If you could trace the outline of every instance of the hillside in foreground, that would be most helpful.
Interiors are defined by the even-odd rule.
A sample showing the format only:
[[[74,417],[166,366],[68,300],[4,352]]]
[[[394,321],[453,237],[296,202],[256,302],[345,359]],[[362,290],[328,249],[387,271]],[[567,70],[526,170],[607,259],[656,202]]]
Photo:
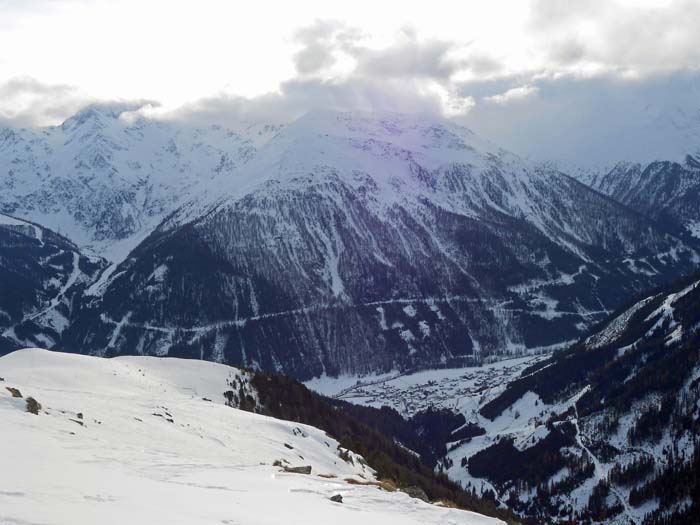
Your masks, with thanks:
[[[375,472],[359,456],[339,446],[338,442],[314,427],[280,420],[226,406],[229,401],[243,398],[257,404],[257,394],[247,373],[226,366],[204,362],[142,357],[107,359],[27,349],[0,358],[0,418],[3,430],[0,470],[10,474],[0,480],[0,523],[90,524],[101,523],[237,524],[308,523],[390,523],[405,524],[456,523],[494,525],[502,521],[470,512],[429,504],[399,491],[389,492],[374,485],[350,484],[347,479],[360,483],[376,482]],[[311,475],[286,472],[283,467],[311,466]],[[26,411],[30,397],[42,404],[36,415]],[[331,502],[330,497],[341,494],[343,503]]]

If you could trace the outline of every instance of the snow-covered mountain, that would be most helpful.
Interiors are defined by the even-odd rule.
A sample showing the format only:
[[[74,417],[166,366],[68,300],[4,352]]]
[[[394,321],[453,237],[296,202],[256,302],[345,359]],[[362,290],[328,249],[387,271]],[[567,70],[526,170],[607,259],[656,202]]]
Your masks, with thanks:
[[[650,105],[640,112],[638,125],[619,133],[617,139],[605,141],[605,151],[598,157],[591,155],[576,162],[563,163],[544,162],[550,166],[555,165],[584,183],[658,222],[678,235],[700,237],[700,111],[684,109],[678,106],[662,107]]]
[[[645,165],[637,163],[620,163],[608,171],[586,173],[582,180],[594,188],[635,210],[659,222],[680,236],[686,235],[700,238],[700,156],[686,155],[684,162],[656,161]]]
[[[71,321],[73,309],[82,291],[95,280],[105,265],[101,259],[83,255],[73,243],[57,234],[36,224],[0,214],[0,355],[29,344],[48,346],[54,346],[60,341],[62,334]]]
[[[451,122],[424,116],[313,112],[286,126],[236,124],[234,130],[144,119],[132,107],[89,107],[60,126],[39,130],[4,130],[0,144],[0,206],[11,213],[64,233],[86,253],[100,253],[112,264],[73,301],[64,335],[43,340],[17,339],[17,345],[37,344],[107,355],[134,353],[195,357],[286,372],[300,378],[455,365],[553,349],[575,339],[634,294],[692,271],[700,260],[697,239],[677,237],[678,229],[604,196],[551,167],[534,166]]]
[[[429,504],[399,491],[392,492],[379,488],[372,469],[357,455],[340,447],[337,441],[316,428],[227,407],[225,393],[234,387],[252,398],[257,395],[246,372],[213,363],[140,357],[105,359],[28,348],[0,358],[0,418],[3,430],[0,490],[0,522],[75,525],[101,523],[153,524],[160,523],[196,525],[230,523],[259,524],[298,523],[379,524],[441,524],[496,525],[504,522],[470,512]],[[286,471],[297,466],[310,466],[310,475]],[[329,499],[341,495],[341,504]]]
[[[303,117],[274,136],[230,180],[227,196],[201,214],[186,206],[172,215],[93,291],[93,299],[82,302],[67,344],[95,353],[140,353],[196,357],[280,371],[304,378],[342,373],[363,373],[483,360],[551,348],[576,338],[634,294],[688,272],[700,261],[696,250],[646,218],[557,171],[537,169],[451,122],[401,115],[369,115],[318,112]]]
[[[0,211],[44,225],[69,238],[83,249],[88,248],[102,257],[118,262],[166,216],[185,202],[218,193],[227,185],[229,177],[254,156],[257,146],[279,130],[276,126],[238,123],[235,130],[217,126],[199,127],[141,118],[132,105],[89,106],[59,126],[37,129],[0,129]]]

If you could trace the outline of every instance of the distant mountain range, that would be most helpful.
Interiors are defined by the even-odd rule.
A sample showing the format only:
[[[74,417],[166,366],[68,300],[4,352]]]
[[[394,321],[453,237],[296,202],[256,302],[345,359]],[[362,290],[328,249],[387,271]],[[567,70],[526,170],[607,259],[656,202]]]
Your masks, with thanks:
[[[448,121],[414,116],[315,112],[283,127],[260,124],[197,128],[136,118],[127,108],[92,107],[56,127],[40,130],[5,130],[0,133],[0,210],[60,232],[79,246],[71,249],[92,261],[95,270],[75,294],[61,330],[50,337],[55,349],[105,355],[140,353],[193,357],[284,372],[303,379],[321,375],[354,374],[478,362],[563,347],[644,289],[667,283],[698,268],[700,240],[693,236],[693,201],[697,202],[697,170],[691,156],[684,165],[660,162],[662,168],[628,169],[621,188],[610,182],[612,174],[575,179],[550,166],[531,164]],[[6,347],[26,345],[35,340],[11,329],[15,322],[53,305],[50,291],[39,305],[23,299],[6,331]],[[631,197],[623,188],[643,179],[646,190]],[[67,282],[71,272],[65,267],[60,281]]]
[[[690,236],[700,239],[700,166],[700,157],[687,155],[684,162],[656,161],[646,165],[635,163],[620,163],[607,173],[590,174],[584,181],[592,187],[610,196],[616,200],[666,226],[680,236]]]

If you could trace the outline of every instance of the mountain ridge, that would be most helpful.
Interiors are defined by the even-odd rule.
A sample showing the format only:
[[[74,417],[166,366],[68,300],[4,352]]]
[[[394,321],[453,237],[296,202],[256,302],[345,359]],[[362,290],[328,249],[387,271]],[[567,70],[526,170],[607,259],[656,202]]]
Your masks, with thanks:
[[[0,369],[5,387],[0,392],[0,412],[8,434],[6,444],[13,452],[0,458],[3,468],[14,473],[11,480],[1,481],[3,504],[0,520],[82,524],[92,524],[97,517],[141,524],[163,521],[206,525],[241,519],[250,524],[271,524],[290,518],[309,523],[355,523],[359,511],[370,524],[394,521],[404,524],[458,522],[479,525],[495,525],[505,523],[499,519],[447,506],[453,503],[436,501],[434,505],[409,496],[410,486],[378,482],[377,472],[360,456],[324,431],[298,421],[285,421],[250,411],[260,402],[252,373],[213,363],[136,356],[112,359],[58,353],[37,349],[24,349],[0,358]],[[463,504],[481,506],[495,514],[509,516],[436,478],[428,468],[421,475],[427,491],[457,495]],[[400,468],[400,461],[418,461],[387,438],[382,445],[396,457],[383,457],[383,468]],[[359,444],[371,451],[373,444],[357,435]],[[274,385],[264,389],[268,398],[275,393]],[[346,424],[357,421],[345,416],[340,419]],[[45,469],[50,469],[52,475],[36,476]],[[284,402],[293,408],[293,399],[285,398]],[[330,499],[341,494],[340,503]]]
[[[100,296],[89,302],[71,334],[71,342],[90,340],[93,350],[120,353],[131,347],[144,352],[214,359],[288,373],[304,379],[317,375],[399,369],[507,355],[564,343],[618,306],[623,298],[688,270],[700,260],[695,250],[642,216],[559,172],[532,168],[505,151],[482,150],[467,142],[473,135],[466,129],[427,120],[321,113],[310,115],[276,134],[235,177],[247,182],[197,215],[200,208],[177,210],[118,266]],[[290,348],[280,348],[279,340],[289,341]]]
[[[123,108],[92,109],[68,121],[61,132],[72,133],[66,160],[84,189],[70,198],[122,218],[104,223],[122,251],[82,294],[72,310],[70,326],[55,348],[111,355],[130,352],[200,358],[289,373],[298,378],[476,363],[562,347],[633,295],[691,271],[700,260],[695,239],[675,237],[677,230],[605,195],[550,167],[530,164],[449,121],[423,116],[326,112],[313,112],[284,127],[246,127],[257,141],[221,127],[178,129],[177,124],[125,118]],[[89,189],[92,179],[104,185],[107,196]],[[223,158],[238,160],[217,172]],[[36,138],[31,153],[48,144]],[[144,212],[151,222],[133,226]],[[150,176],[140,178],[148,158]],[[56,128],[40,132],[56,139]],[[165,196],[150,201],[149,192]]]

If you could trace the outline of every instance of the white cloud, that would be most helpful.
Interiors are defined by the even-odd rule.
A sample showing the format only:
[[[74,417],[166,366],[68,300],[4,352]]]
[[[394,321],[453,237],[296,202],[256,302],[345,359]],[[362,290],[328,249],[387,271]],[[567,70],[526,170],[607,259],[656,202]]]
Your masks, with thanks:
[[[696,0],[648,0],[642,1],[622,0],[588,0],[584,2],[572,0],[534,0],[529,27],[530,32],[538,35],[536,47],[548,58],[547,68],[574,72],[587,67],[599,71],[610,71],[637,77],[675,71],[688,68],[697,68],[700,63],[700,33],[697,29],[697,22],[700,18],[700,3]]]
[[[504,105],[514,101],[522,100],[536,94],[539,90],[538,86],[528,85],[521,86],[512,88],[502,93],[485,97],[483,98],[486,102]]]
[[[44,84],[30,77],[15,77],[0,85],[0,124],[22,127],[49,123],[62,120],[93,100],[73,86],[58,84]]]

